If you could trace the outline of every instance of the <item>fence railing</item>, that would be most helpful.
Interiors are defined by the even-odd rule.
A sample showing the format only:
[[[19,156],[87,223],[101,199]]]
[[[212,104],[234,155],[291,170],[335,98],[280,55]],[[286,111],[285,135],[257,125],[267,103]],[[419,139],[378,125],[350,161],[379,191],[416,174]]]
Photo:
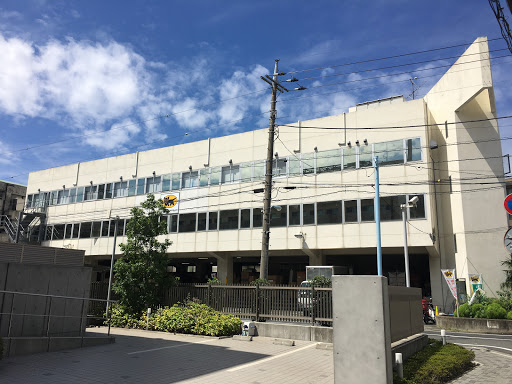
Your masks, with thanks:
[[[84,298],[65,296],[29,293],[0,290],[0,336],[7,337],[44,337],[67,336],[83,336],[87,325],[108,323],[108,334],[110,337],[110,322],[106,315],[107,300],[96,298]],[[109,303],[112,305],[113,299]]]

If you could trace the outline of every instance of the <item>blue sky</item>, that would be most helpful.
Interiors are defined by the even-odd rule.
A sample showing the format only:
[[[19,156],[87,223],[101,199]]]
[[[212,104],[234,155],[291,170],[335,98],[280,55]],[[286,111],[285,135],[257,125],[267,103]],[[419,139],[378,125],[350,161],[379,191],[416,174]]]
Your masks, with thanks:
[[[29,172],[52,167],[261,128],[268,126],[269,92],[260,77],[273,69],[274,59],[280,58],[280,71],[290,71],[329,66],[473,42],[479,36],[500,37],[499,27],[488,3],[482,0],[417,2],[395,0],[356,2],[326,1],[222,1],[143,1],[3,0],[0,10],[0,178],[26,184]],[[310,87],[348,81],[352,83],[307,90],[286,95],[278,105],[278,123],[286,123],[345,112],[356,103],[399,94],[411,95],[410,76],[418,76],[419,97],[426,93],[447,68],[430,69],[435,66],[451,64],[465,49],[460,47],[413,56],[308,72],[301,77],[313,77],[437,59],[444,60],[399,68],[300,81],[301,86]],[[509,91],[512,79],[512,61],[511,57],[493,60],[493,75],[499,115],[512,115],[512,96]],[[501,122],[501,137],[512,136],[510,123]],[[490,50],[507,48],[503,39],[490,42]],[[364,77],[393,75],[370,81],[359,81]],[[505,140],[503,145],[504,153],[512,152],[512,146]],[[508,51],[491,52],[494,57],[506,55]]]

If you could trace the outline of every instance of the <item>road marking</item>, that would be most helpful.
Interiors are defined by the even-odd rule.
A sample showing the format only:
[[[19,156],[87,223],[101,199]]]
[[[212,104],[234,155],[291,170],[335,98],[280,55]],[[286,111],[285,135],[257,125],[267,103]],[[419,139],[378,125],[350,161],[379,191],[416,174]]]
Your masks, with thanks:
[[[486,345],[468,344],[456,343],[455,344],[463,346],[481,347],[490,348],[488,349],[495,348],[505,350],[511,352],[512,352],[512,349],[503,347]],[[512,358],[512,356],[508,355],[507,356],[507,357]],[[504,353],[503,355],[505,355]]]
[[[312,347],[316,346],[316,342],[312,344],[308,345],[297,349],[277,355],[268,357],[257,361],[245,364],[239,366],[234,368],[228,369],[227,372],[233,372],[266,362],[279,358],[298,352]]]
[[[166,349],[176,348],[186,346],[188,345],[201,344],[207,343],[218,339],[213,339],[215,340],[207,340],[199,342],[191,342],[181,343],[177,345],[175,345],[164,347],[157,348],[145,350],[138,351],[127,353],[129,355],[143,353],[156,351]]]
[[[447,334],[446,337],[449,338],[465,338],[470,339],[489,340],[507,341],[511,341],[511,339],[505,338],[506,339],[500,338],[489,338],[481,337],[463,336],[451,335]],[[431,336],[436,336],[440,337],[440,335],[438,334],[434,334]]]
[[[432,331],[425,331],[422,333],[430,333],[434,335],[440,335],[440,332]],[[480,333],[469,333],[469,335],[486,335],[484,336],[493,335],[488,333],[487,334],[481,333]],[[512,339],[512,335],[496,335],[499,336],[505,337],[506,340],[510,340]],[[448,332],[447,331],[447,336],[449,336]],[[462,332],[455,332],[458,333],[464,333]],[[467,332],[466,334],[468,334]]]

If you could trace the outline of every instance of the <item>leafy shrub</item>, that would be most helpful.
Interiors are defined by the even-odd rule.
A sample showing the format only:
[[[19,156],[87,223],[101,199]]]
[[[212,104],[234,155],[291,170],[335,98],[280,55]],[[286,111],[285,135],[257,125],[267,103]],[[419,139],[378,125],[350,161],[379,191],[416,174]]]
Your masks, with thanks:
[[[212,277],[207,280],[207,283],[213,285],[220,285],[221,283],[221,281],[216,277]]]
[[[507,313],[507,318],[508,320],[512,320],[512,310]]]
[[[407,384],[436,384],[445,383],[461,375],[473,366],[474,352],[467,350],[462,347],[452,344],[442,345],[441,341],[432,341],[426,348],[412,356],[404,363],[404,379],[402,380],[395,375],[393,382]]]
[[[505,309],[501,307],[498,303],[492,303],[485,308],[485,317],[489,319],[505,319],[507,315],[507,313]]]
[[[467,317],[467,318],[471,317],[471,309],[467,302],[466,303],[459,306],[458,316],[461,317]]]
[[[265,279],[259,278],[250,283],[250,285],[257,286],[269,286],[270,284],[269,280]]]
[[[470,306],[471,312],[471,317],[474,318],[484,318],[485,316],[485,309],[483,305],[481,304],[474,304]]]
[[[332,286],[332,284],[331,279],[325,276],[316,276],[311,279],[311,286],[322,288],[327,288]]]

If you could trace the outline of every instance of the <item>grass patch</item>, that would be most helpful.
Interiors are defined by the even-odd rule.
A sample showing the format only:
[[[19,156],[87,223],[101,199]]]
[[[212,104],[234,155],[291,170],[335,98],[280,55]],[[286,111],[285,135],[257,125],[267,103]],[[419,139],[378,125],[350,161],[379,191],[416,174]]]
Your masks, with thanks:
[[[443,347],[442,342],[431,339],[429,345],[421,351],[410,357],[404,364],[404,379],[400,379],[396,373],[394,373],[393,384],[437,384],[446,383],[460,376],[473,367],[474,352],[454,344],[447,344]]]

